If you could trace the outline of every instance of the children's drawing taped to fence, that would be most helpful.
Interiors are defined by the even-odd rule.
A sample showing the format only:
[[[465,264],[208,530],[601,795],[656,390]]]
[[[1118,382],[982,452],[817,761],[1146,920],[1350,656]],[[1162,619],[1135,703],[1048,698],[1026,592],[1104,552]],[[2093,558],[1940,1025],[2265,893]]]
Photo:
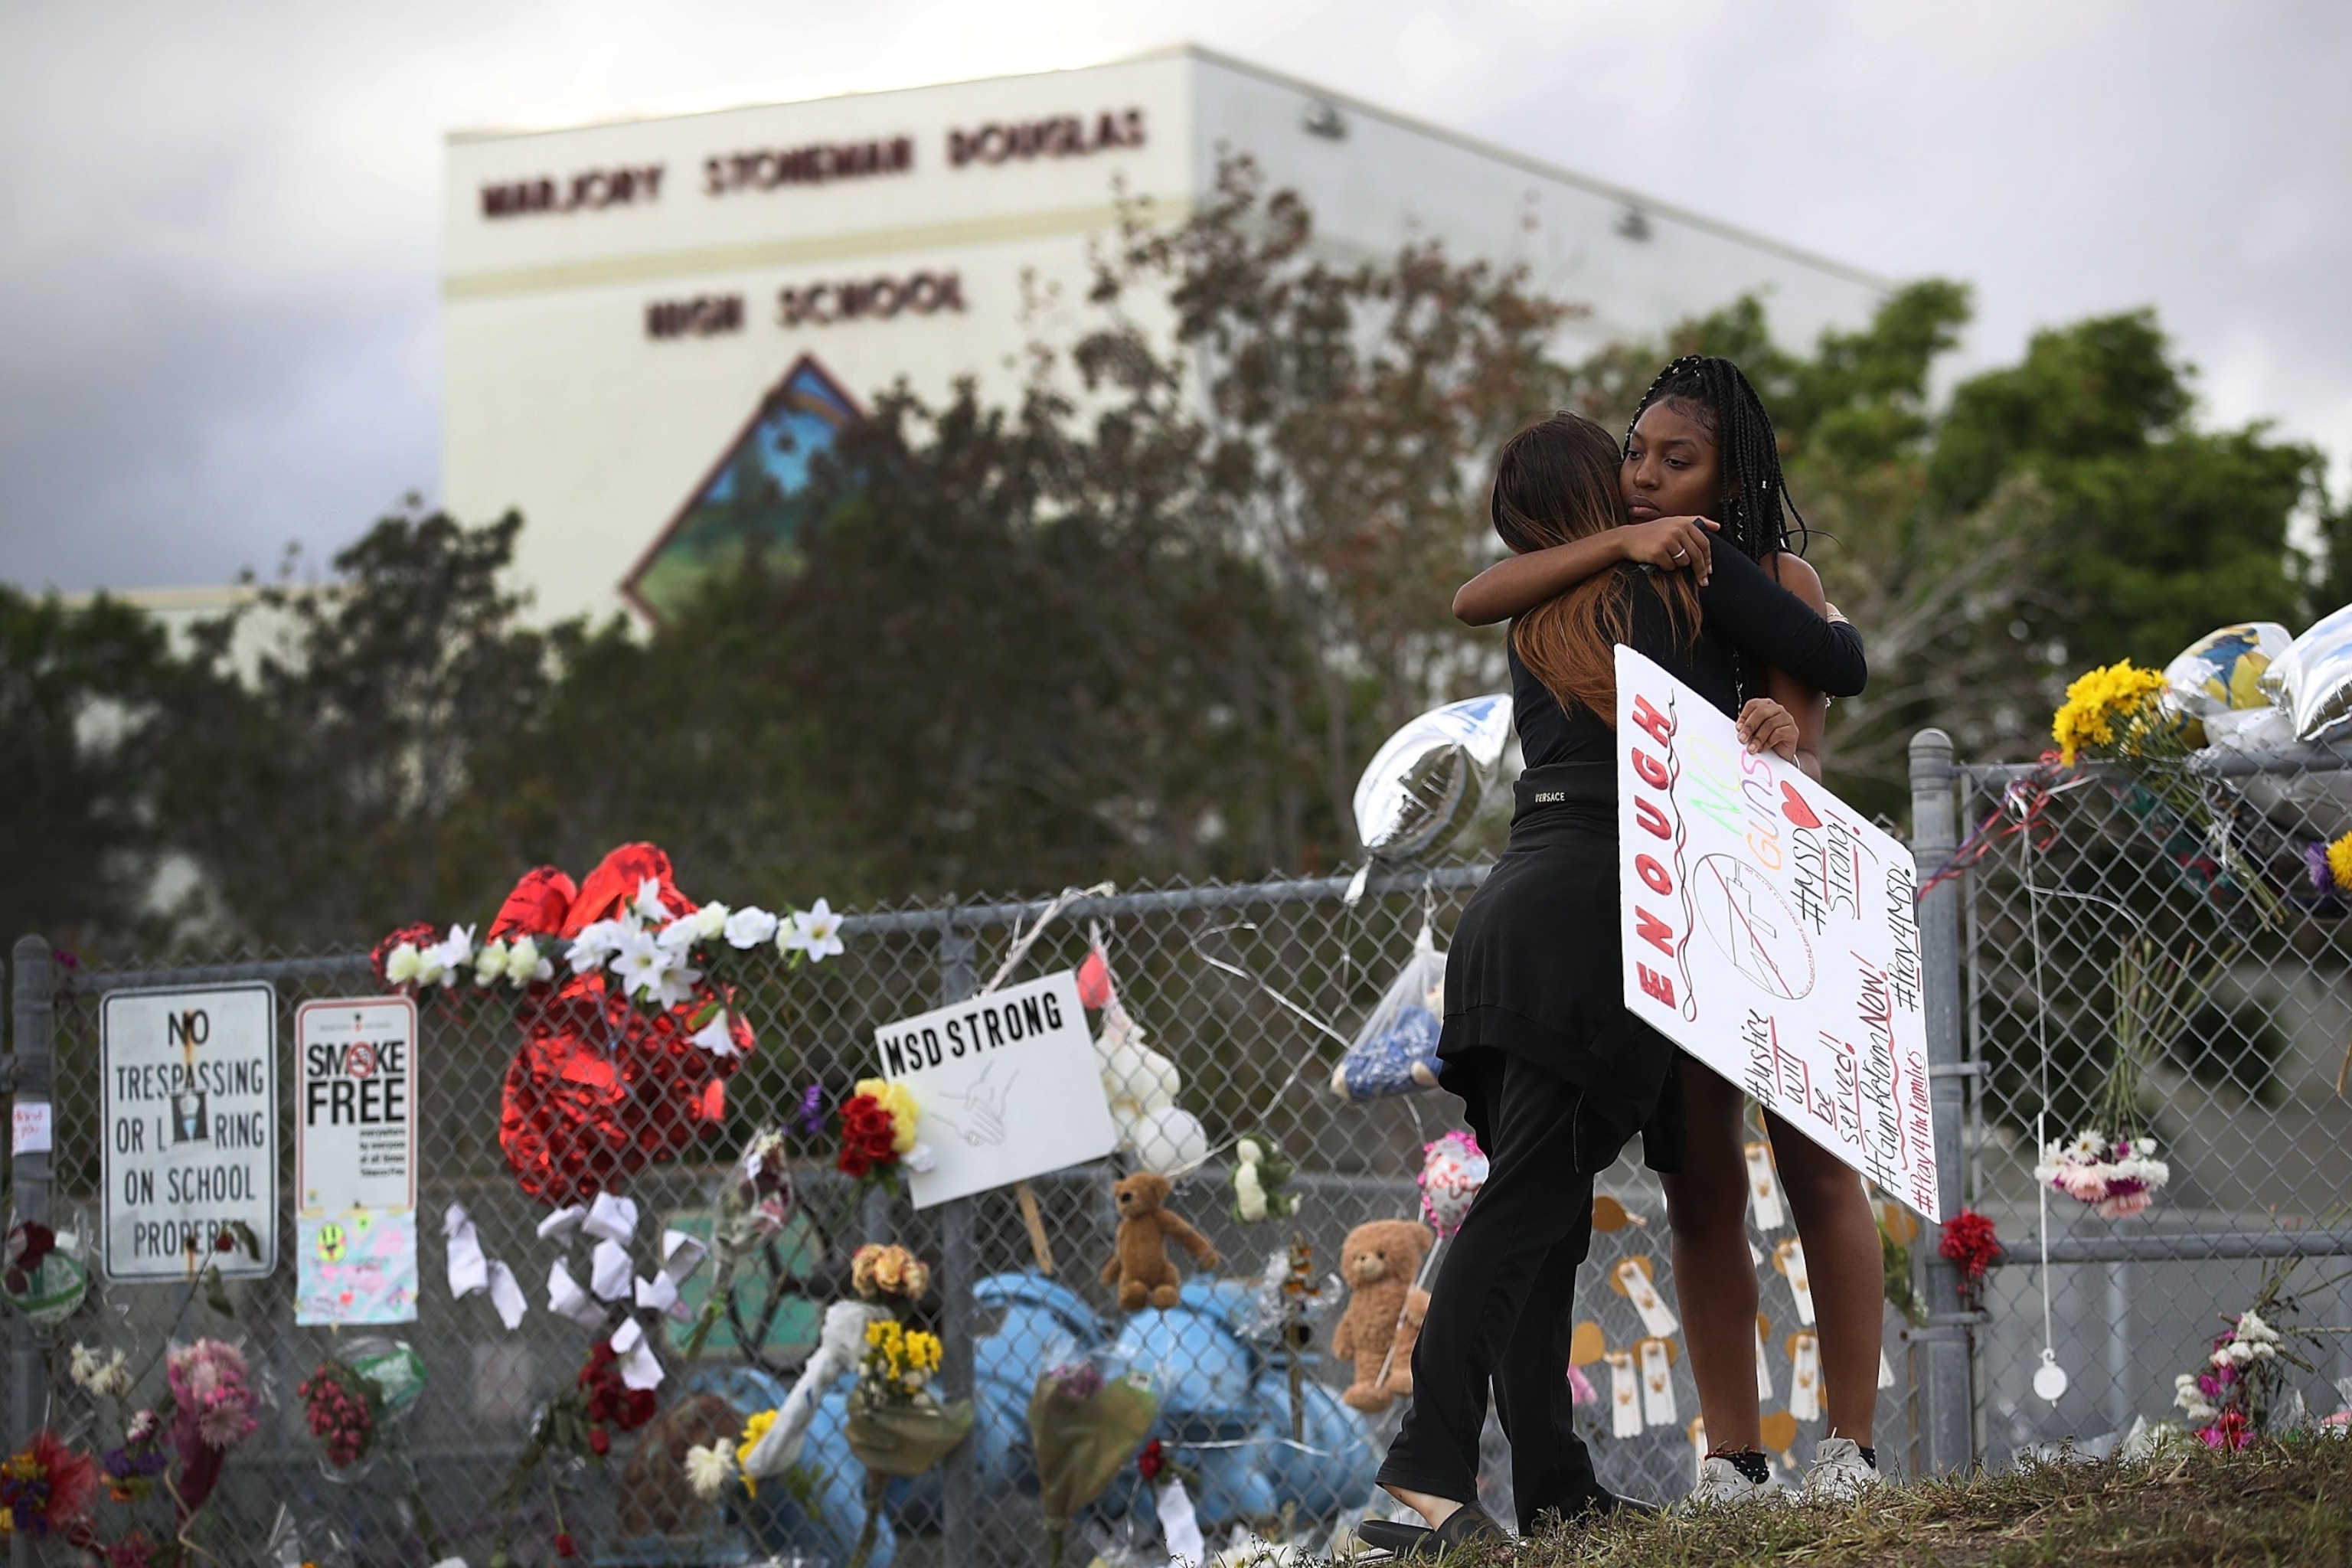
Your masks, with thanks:
[[[1616,650],[1621,889],[1626,1005],[1646,1022],[1927,1218],[1938,1215],[1913,859],[1907,849],[1784,760],[1744,751],[1733,721],[1645,656],[1622,645]]]

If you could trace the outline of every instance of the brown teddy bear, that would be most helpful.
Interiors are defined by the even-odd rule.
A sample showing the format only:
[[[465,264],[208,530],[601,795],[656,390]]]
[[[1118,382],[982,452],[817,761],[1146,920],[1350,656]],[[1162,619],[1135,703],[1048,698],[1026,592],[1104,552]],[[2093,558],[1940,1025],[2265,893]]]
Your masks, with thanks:
[[[1155,1173],[1139,1172],[1118,1181],[1113,1188],[1119,1216],[1114,1258],[1101,1271],[1103,1284],[1118,1283],[1119,1308],[1131,1313],[1149,1304],[1165,1310],[1178,1303],[1179,1268],[1167,1254],[1166,1242],[1171,1237],[1189,1251],[1202,1269],[1216,1268],[1220,1260],[1216,1251],[1201,1233],[1163,1206],[1172,1191],[1168,1179]]]
[[[1412,1394],[1411,1358],[1430,1296],[1412,1283],[1436,1239],[1428,1227],[1412,1220],[1366,1222],[1351,1230],[1343,1241],[1340,1271],[1351,1295],[1331,1339],[1334,1356],[1355,1360],[1355,1380],[1340,1395],[1349,1405],[1371,1415],[1386,1410],[1394,1396]]]

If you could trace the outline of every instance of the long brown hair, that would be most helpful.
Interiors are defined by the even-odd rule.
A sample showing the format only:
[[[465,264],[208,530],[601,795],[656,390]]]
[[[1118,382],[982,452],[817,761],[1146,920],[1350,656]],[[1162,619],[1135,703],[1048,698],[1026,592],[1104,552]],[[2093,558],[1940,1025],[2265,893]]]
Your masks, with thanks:
[[[1558,545],[1618,526],[1625,521],[1619,476],[1621,455],[1615,439],[1597,423],[1573,413],[1559,412],[1526,426],[1506,442],[1497,458],[1490,511],[1496,532],[1516,553]],[[1695,638],[1701,616],[1689,574],[1648,574],[1627,566],[1597,574],[1521,615],[1512,626],[1512,646],[1522,660],[1567,711],[1583,705],[1613,728],[1615,720],[1614,646],[1631,638],[1634,591],[1656,592],[1685,638]]]

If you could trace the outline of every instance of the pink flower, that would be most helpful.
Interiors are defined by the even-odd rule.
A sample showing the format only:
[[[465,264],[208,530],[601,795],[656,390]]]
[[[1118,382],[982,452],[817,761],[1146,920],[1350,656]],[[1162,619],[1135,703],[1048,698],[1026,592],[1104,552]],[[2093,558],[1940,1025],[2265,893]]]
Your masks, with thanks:
[[[1593,1385],[1579,1368],[1571,1364],[1568,1373],[1568,1379],[1571,1387],[1573,1405],[1584,1405],[1597,1403],[1598,1394]]]
[[[2097,1166],[2062,1165],[2053,1184],[2080,1202],[2097,1203],[2108,1195],[2108,1185],[2105,1176]]]
[[[257,1403],[244,1356],[233,1346],[207,1338],[184,1346],[173,1346],[167,1353],[167,1380],[180,1409],[173,1436],[184,1449],[192,1437],[215,1451],[230,1449],[257,1428],[251,1414]]]
[[[2095,1213],[2104,1218],[2116,1219],[2139,1214],[2150,1206],[2153,1197],[2144,1187],[2131,1183],[2132,1190],[2119,1191],[2095,1205]]]

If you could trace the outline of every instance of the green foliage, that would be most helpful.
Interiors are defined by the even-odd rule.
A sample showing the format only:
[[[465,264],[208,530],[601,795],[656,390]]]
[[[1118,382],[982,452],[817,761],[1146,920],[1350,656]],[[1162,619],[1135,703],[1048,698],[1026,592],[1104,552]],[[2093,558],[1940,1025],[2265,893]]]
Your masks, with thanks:
[[[547,637],[516,624],[521,602],[499,584],[521,521],[513,515],[478,531],[414,511],[385,518],[333,559],[334,583],[322,590],[274,585],[236,614],[202,627],[178,695],[154,726],[173,762],[151,784],[173,845],[202,868],[205,892],[243,933],[268,942],[367,943],[399,919],[467,908],[499,879],[499,847],[466,831],[471,800],[499,784],[474,763],[492,742],[532,721],[556,679]],[[256,614],[276,633],[247,679],[234,667],[240,624]]]
[[[2123,657],[2158,666],[2216,625],[2258,617],[2300,625],[2352,597],[2352,521],[2326,513],[2327,567],[2315,574],[2287,542],[2289,515],[2319,493],[2320,455],[2307,446],[2274,441],[2263,425],[2211,432],[2194,427],[2190,370],[2176,361],[2151,311],[2101,318],[2036,334],[2022,363],[1962,381],[1941,413],[1932,406],[1930,375],[1970,317],[1966,288],[1933,279],[1896,290],[1862,330],[1825,331],[1808,355],[1775,344],[1759,302],[1749,298],[1676,328],[1661,346],[1612,348],[1576,371],[1581,407],[1622,419],[1663,357],[1692,351],[1740,360],[1772,412],[1793,494],[1814,535],[1810,552],[1831,597],[1864,631],[1873,664],[1870,690],[1832,710],[1829,781],[1852,799],[1893,815],[1902,810],[1908,736],[1929,722],[1947,727],[1971,758],[2031,755],[2046,747],[2048,717],[2071,674]]]
[[[538,862],[582,869],[615,843],[648,837],[672,849],[688,886],[779,906],[1167,877],[1327,869],[1355,856],[1348,804],[1359,768],[1394,725],[1431,704],[1494,686],[1500,643],[1450,620],[1450,591],[1496,547],[1484,520],[1484,473],[1496,445],[1533,413],[1565,403],[1621,421],[1668,353],[1704,349],[1740,359],[1771,408],[1830,596],[1863,628],[1873,657],[1870,691],[1832,710],[1831,783],[1868,809],[1900,814],[1909,734],[1935,721],[1976,758],[2036,752],[2066,675],[2122,654],[2157,662],[2216,624],[2259,616],[2300,621],[2352,597],[2352,512],[2326,510],[2315,453],[2265,431],[2197,428],[2189,376],[2146,311],[2040,333],[2021,363],[1966,380],[1939,411],[1930,377],[1969,319],[1966,288],[1931,279],[1896,290],[1867,323],[1799,350],[1776,342],[1753,298],[1568,367],[1549,348],[1576,308],[1530,292],[1524,277],[1417,245],[1378,265],[1322,260],[1307,208],[1237,160],[1183,224],[1155,229],[1137,208],[1100,260],[1090,326],[1002,408],[963,385],[936,406],[900,386],[814,461],[791,559],[750,559],[654,628],[573,622],[534,630],[504,580],[520,520],[474,529],[411,508],[336,556],[323,587],[273,586],[175,658],[150,622],[106,600],[77,611],[0,591],[0,734],[23,784],[0,801],[13,874],[0,897],[16,927],[131,937],[166,855],[197,872],[181,930],[309,945],[367,942],[401,921],[486,917],[515,874]],[[2286,518],[2316,497],[2326,552],[2314,566],[2287,545]]]
[[[0,584],[0,755],[8,772],[0,792],[0,844],[7,847],[7,871],[0,879],[0,927],[9,939],[35,929],[72,948],[137,923],[146,866],[157,839],[145,782],[172,761],[153,752],[146,730],[170,683],[172,664],[162,630],[140,611],[102,595],[81,607],[68,607],[54,596],[37,600]]]

